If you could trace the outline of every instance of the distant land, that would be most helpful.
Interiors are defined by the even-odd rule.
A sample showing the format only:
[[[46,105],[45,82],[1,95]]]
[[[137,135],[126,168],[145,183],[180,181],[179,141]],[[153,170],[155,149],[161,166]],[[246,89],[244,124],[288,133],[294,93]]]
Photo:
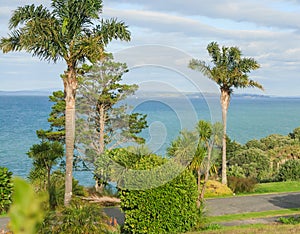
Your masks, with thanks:
[[[204,98],[215,97],[219,97],[220,93],[202,93],[180,92],[176,92],[158,91],[160,92],[150,91],[145,92],[143,91],[137,91],[135,95],[131,97],[134,98],[153,98],[157,97],[170,98],[176,98],[184,96],[186,97],[193,98],[199,98],[206,97]],[[1,91],[0,89],[0,96],[47,96],[51,95],[53,91],[61,90],[59,88],[55,89],[54,87],[54,89],[32,90],[7,91]],[[282,96],[271,96],[267,95],[251,94],[246,94],[248,93],[242,94],[237,94],[233,93],[232,97],[247,98],[251,99],[260,98],[300,98],[300,96],[291,97],[289,96],[286,97]]]
[[[58,90],[60,89],[54,89],[52,90],[29,90],[11,91],[1,91],[0,89],[0,96],[47,96],[51,95],[53,91]]]

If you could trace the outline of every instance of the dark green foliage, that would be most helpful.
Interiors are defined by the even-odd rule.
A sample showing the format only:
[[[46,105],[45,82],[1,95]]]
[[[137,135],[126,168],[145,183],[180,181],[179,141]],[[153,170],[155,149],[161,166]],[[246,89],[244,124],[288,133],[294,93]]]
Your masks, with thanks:
[[[295,225],[300,223],[300,216],[296,217],[281,217],[277,220],[281,223],[286,224],[290,224]]]
[[[51,141],[43,141],[39,144],[35,144],[32,146],[27,154],[33,161],[33,167],[30,172],[29,177],[31,181],[40,186],[37,190],[42,190],[47,189],[49,197],[49,203],[50,207],[54,208],[55,204],[51,202],[54,200],[52,191],[51,180],[51,172],[53,167],[57,164],[59,159],[63,158],[64,150],[63,145],[57,141],[49,142]]]
[[[267,154],[263,151],[259,149],[254,148],[250,148],[250,149],[243,150],[238,152],[232,157],[230,161],[230,165],[236,165],[242,168],[246,177],[250,177],[255,178],[258,180],[261,180],[269,177],[270,171],[270,160]]]
[[[295,141],[288,136],[285,136],[277,134],[273,134],[261,139],[260,142],[264,144],[267,150],[272,149],[274,149],[276,147],[281,147],[287,145],[295,143],[293,142]]]
[[[229,177],[228,178],[228,186],[234,193],[238,193],[251,192],[254,190],[256,183],[257,185],[257,180],[253,178],[244,178],[231,176]]]
[[[293,139],[294,139],[299,142],[300,140],[300,127],[296,128],[295,128],[292,133],[289,134],[289,136]]]
[[[135,83],[130,85],[122,83],[122,77],[128,70],[126,64],[114,61],[112,55],[108,54],[106,58],[91,66],[85,65],[83,67],[84,73],[81,77],[81,84],[78,90],[77,103],[77,112],[80,118],[77,120],[76,135],[79,149],[82,153],[85,161],[90,168],[95,171],[95,178],[100,189],[108,182],[106,178],[107,171],[107,167],[103,165],[106,156],[102,156],[105,151],[116,147],[128,146],[129,143],[144,143],[144,139],[138,135],[143,129],[147,127],[146,115],[135,113],[128,114],[131,110],[126,104],[122,103],[123,100],[134,94],[138,87]],[[98,158],[103,161],[97,165],[95,170],[95,164]]]
[[[53,92],[53,94],[49,96],[49,100],[54,103],[52,107],[51,106],[52,110],[49,116],[48,121],[50,124],[50,128],[49,130],[45,130],[41,129],[36,132],[38,137],[43,140],[58,141],[64,143],[65,137],[65,103],[64,92],[62,91],[55,91],[57,92]]]
[[[294,159],[286,161],[283,165],[281,165],[277,175],[276,177],[278,181],[286,181],[290,180],[295,181],[300,180],[300,160],[292,160]]]
[[[7,168],[1,167],[0,168],[0,198],[1,196],[0,203],[0,214],[5,213],[7,212],[12,201],[13,184],[12,181],[12,172],[10,172]]]
[[[64,191],[65,187],[64,173],[60,171],[56,171],[52,173],[51,178],[50,195],[51,193],[50,199],[51,197],[50,204],[53,207],[62,206],[64,201]],[[80,185],[79,184],[78,180],[76,180],[73,178],[72,182],[73,186],[72,187],[72,191],[74,196],[83,196],[85,195],[84,191],[84,187]]]
[[[113,233],[113,231],[117,231],[117,227],[111,227],[108,225],[109,221],[107,217],[105,217],[99,205],[86,203],[79,201],[73,200],[69,206],[65,208],[61,211],[49,212],[40,228],[39,233],[44,234],[57,233],[67,233],[78,234],[87,233],[91,234],[108,233]]]
[[[226,151],[228,160],[230,160],[231,157],[235,155],[234,154],[238,151],[243,150],[245,147],[240,144],[234,140],[231,140],[227,135],[226,137]]]
[[[260,140],[254,139],[249,141],[244,145],[249,149],[250,148],[254,148],[259,149],[264,151],[267,150],[267,145],[266,147],[265,143],[261,142]]]
[[[174,179],[160,186],[145,190],[121,190],[121,207],[125,213],[125,220],[124,229],[125,233],[175,233],[188,231],[197,225],[198,210],[196,206],[197,194],[197,187],[195,178],[190,171],[185,170]],[[150,168],[150,165],[161,164],[162,162],[159,156],[154,156],[150,157],[145,157],[136,164],[136,169],[141,169]]]

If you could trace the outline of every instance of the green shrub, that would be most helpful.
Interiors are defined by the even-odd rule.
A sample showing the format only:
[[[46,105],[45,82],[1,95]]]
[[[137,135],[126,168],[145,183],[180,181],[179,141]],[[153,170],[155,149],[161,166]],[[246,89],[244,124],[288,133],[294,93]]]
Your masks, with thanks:
[[[257,183],[256,179],[252,178],[245,178],[230,176],[232,177],[228,177],[228,184],[229,188],[235,193],[253,192],[251,191],[253,191]]]
[[[259,149],[253,148],[248,148],[250,149],[243,150],[236,153],[230,160],[230,165],[236,165],[242,168],[244,173],[246,177],[251,177],[255,178],[259,181],[269,177],[270,171],[270,160],[267,154],[263,151]]]
[[[197,225],[199,211],[196,206],[197,192],[197,188],[195,178],[190,171],[184,171],[174,179],[160,186],[145,190],[121,190],[121,207],[125,214],[124,233],[173,233],[184,232],[190,230]],[[148,169],[150,164],[155,165],[159,162],[162,162],[161,157],[152,155],[149,157],[144,157],[138,164],[137,169],[145,169],[146,164]]]
[[[212,197],[221,196],[232,195],[233,193],[230,188],[229,188],[225,185],[217,181],[213,180],[208,180],[206,184],[205,197]]]
[[[64,203],[65,182],[65,177],[64,173],[58,170],[58,171],[53,172],[51,176],[51,181],[50,192],[52,193],[51,198],[52,198],[50,202],[51,207],[62,206]],[[78,180],[75,180],[73,177],[72,184],[73,184],[72,189],[73,195],[78,196],[84,196],[85,194],[84,187],[80,185],[79,184]]]
[[[281,217],[277,220],[280,222],[284,224],[290,224],[295,225],[300,223],[300,218],[299,216],[297,217]]]
[[[245,173],[243,168],[241,166],[235,165],[231,165],[228,167],[227,176],[229,177],[231,176],[244,178],[245,177]]]
[[[282,165],[281,165],[277,175],[276,177],[278,181],[289,181],[287,180],[295,181],[300,180],[300,160],[294,160],[292,159],[287,161]]]
[[[5,213],[7,212],[12,201],[12,193],[13,189],[12,176],[12,172],[10,172],[7,168],[1,167],[0,168],[0,198],[1,196],[0,203],[0,214]]]
[[[104,216],[103,212],[99,205],[89,203],[78,200],[73,200],[69,206],[65,208],[61,211],[50,211],[42,224],[38,233],[44,234],[49,233],[55,234],[56,233],[69,233],[76,234],[87,233],[91,234],[106,233],[119,233],[118,227],[114,227],[109,225],[109,221],[108,217]]]

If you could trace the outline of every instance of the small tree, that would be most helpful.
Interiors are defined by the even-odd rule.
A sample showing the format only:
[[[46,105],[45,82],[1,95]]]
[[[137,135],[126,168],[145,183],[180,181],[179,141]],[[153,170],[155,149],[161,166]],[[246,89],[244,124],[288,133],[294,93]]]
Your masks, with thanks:
[[[78,112],[80,116],[77,132],[77,141],[85,156],[85,160],[91,163],[93,168],[95,160],[102,155],[107,148],[111,149],[124,143],[132,142],[143,143],[145,140],[137,135],[147,126],[146,115],[142,115],[138,113],[128,114],[129,109],[127,105],[121,104],[121,101],[125,99],[136,91],[138,86],[134,84],[133,85],[123,84],[122,79],[123,74],[127,72],[126,64],[114,62],[112,55],[109,55],[100,62],[91,66],[84,66],[85,73],[82,77],[81,86],[78,91]],[[101,191],[105,183],[100,183],[100,188],[97,188],[99,181],[105,182],[103,179],[103,174],[95,174],[97,180],[96,184],[96,188]]]
[[[201,192],[198,196],[198,202],[203,201],[205,191],[206,187],[206,184],[209,178],[209,172],[211,167],[212,159],[212,154],[214,147],[220,145],[221,141],[221,136],[223,128],[222,124],[220,123],[216,123],[212,125],[211,123],[201,120],[203,121],[199,121],[197,128],[198,134],[199,132],[200,143],[204,144],[205,147],[207,152],[207,156],[206,165],[204,165],[205,169],[205,174],[204,181]]]
[[[214,149],[216,145],[220,144],[220,134],[222,131],[222,124],[218,123],[213,124],[213,125],[209,122],[202,120],[198,122],[195,132],[182,131],[177,139],[173,141],[167,151],[169,157],[173,158],[179,154],[184,154],[185,156],[188,152],[193,154],[193,158],[190,158],[189,165],[190,170],[194,171],[197,175],[197,186],[198,190],[197,207],[200,208],[201,202],[203,200],[206,184],[208,180],[209,176],[209,172],[211,168],[212,154]],[[187,148],[193,144],[187,144],[184,142],[197,142],[197,146],[192,151]],[[204,182],[201,187],[201,178],[204,174]]]
[[[53,167],[53,166],[57,165],[58,161],[58,159],[62,158],[64,154],[64,150],[62,144],[56,141],[52,142],[41,142],[40,144],[36,144],[31,147],[28,153],[27,153],[29,157],[33,159],[33,166],[34,166],[30,173],[29,177],[34,180],[37,173],[36,172],[40,173],[39,177],[43,177],[47,179],[45,185],[48,191],[49,195],[49,203],[51,207],[51,201],[53,200],[51,190],[51,171]]]

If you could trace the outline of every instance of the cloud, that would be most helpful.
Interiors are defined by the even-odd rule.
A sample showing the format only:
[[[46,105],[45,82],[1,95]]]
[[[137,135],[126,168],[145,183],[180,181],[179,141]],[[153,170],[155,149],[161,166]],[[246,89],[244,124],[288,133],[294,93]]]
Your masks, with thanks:
[[[136,4],[140,4],[143,6],[143,10],[150,10],[175,13],[187,16],[205,16],[214,19],[227,19],[238,22],[250,22],[260,26],[283,28],[299,29],[300,25],[300,20],[299,15],[300,9],[300,5],[299,1],[253,0],[249,1],[233,0],[218,0],[210,1],[188,0],[184,1],[180,0],[155,0],[149,1],[131,0],[130,3]],[[112,0],[109,2],[115,3],[119,2],[124,4],[128,0]],[[286,6],[279,9],[275,7],[275,3]],[[293,11],[289,9],[297,9]]]

